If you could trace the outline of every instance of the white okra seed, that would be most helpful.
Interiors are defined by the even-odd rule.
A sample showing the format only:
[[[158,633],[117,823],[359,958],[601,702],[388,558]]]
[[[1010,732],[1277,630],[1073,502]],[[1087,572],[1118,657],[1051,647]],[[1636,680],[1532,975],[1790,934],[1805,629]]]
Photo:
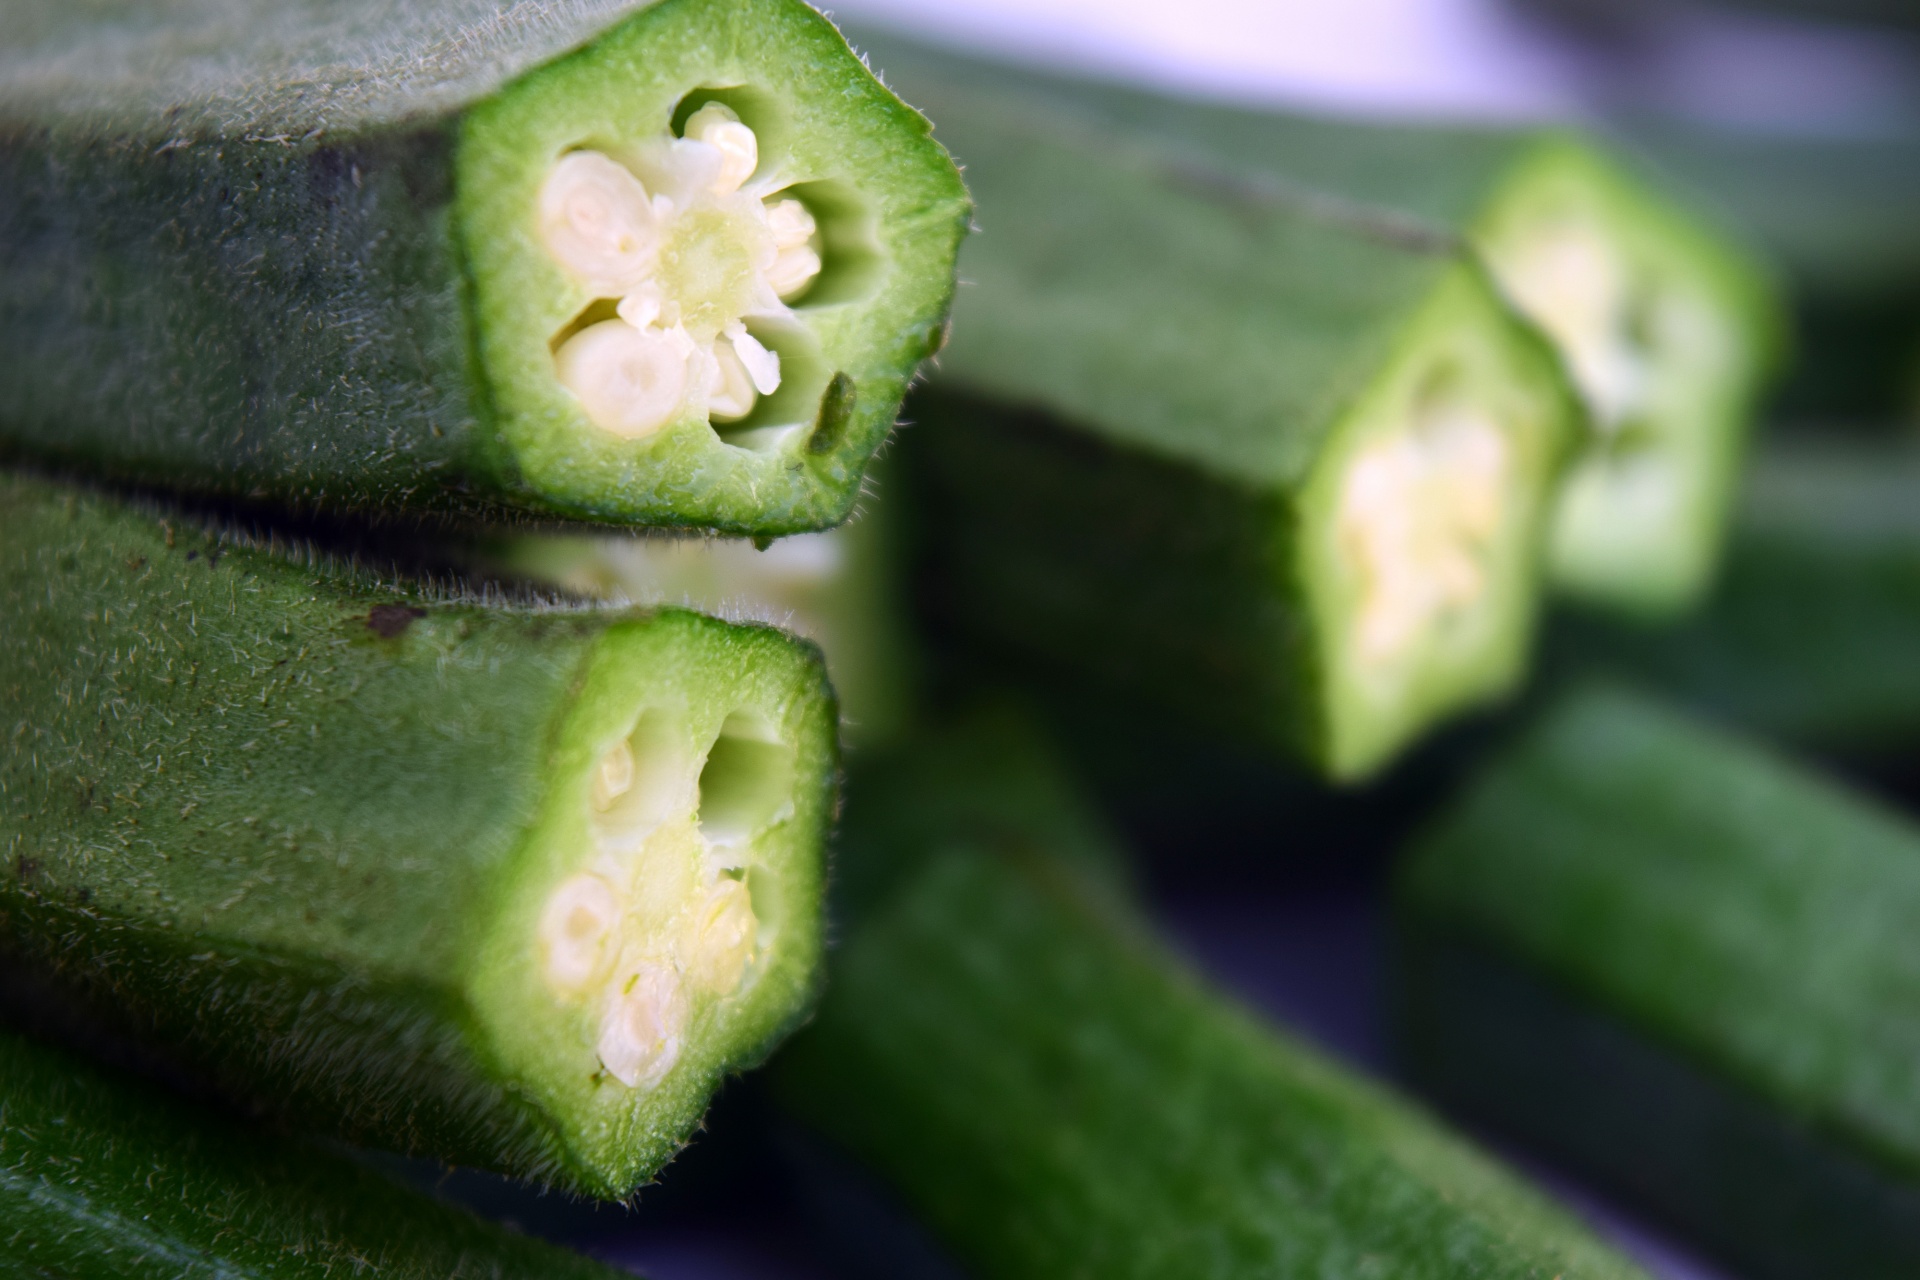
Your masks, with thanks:
[[[642,284],[654,268],[662,236],[647,191],[636,176],[602,153],[578,150],[563,157],[550,172],[539,197],[539,226],[546,246],[555,259],[595,296],[619,296]]]
[[[709,418],[725,421],[732,421],[747,417],[757,400],[757,393],[751,376],[732,343],[723,337],[710,348],[715,368],[715,384],[708,394]]]
[[[680,1054],[689,1009],[680,976],[669,966],[645,960],[626,970],[625,978],[610,989],[603,1013],[596,1052],[608,1072],[631,1089],[652,1088],[672,1069]]]
[[[738,114],[721,103],[713,102],[701,107],[688,118],[683,134],[686,139],[704,143],[716,149],[721,157],[719,171],[710,188],[717,195],[726,195],[738,190],[758,166],[758,140],[752,129],[741,122]]]
[[[618,928],[623,909],[618,892],[606,880],[592,873],[580,873],[563,882],[548,900],[539,925],[544,975],[551,986],[561,993],[575,993],[587,987],[603,974],[609,960],[610,943]]]
[[[559,380],[581,403],[591,421],[610,432],[632,439],[648,437],[669,425],[680,413],[688,392],[690,359],[698,349],[682,327],[639,329],[623,320],[615,319],[593,324],[570,337],[554,355]]]

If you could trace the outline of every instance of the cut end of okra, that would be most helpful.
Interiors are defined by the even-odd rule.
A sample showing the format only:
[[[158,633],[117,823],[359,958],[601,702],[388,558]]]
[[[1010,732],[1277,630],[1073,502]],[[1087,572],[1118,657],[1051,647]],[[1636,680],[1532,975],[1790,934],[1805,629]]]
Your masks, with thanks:
[[[1571,470],[1556,509],[1550,555],[1551,572],[1560,588],[1596,603],[1648,614],[1669,613],[1692,602],[1706,588],[1716,564],[1743,441],[1757,391],[1772,359],[1776,323],[1765,283],[1726,244],[1570,138],[1554,138],[1537,149],[1504,185],[1473,235],[1511,300],[1555,341],[1587,406],[1595,437]]]
[[[455,171],[480,352],[499,417],[499,437],[524,481],[560,510],[583,517],[763,534],[824,527],[847,515],[866,463],[888,430],[912,369],[937,346],[951,294],[953,262],[970,208],[954,167],[921,118],[885,91],[820,15],[791,0],[665,0],[567,58],[527,76],[468,118]]]
[[[725,656],[694,646],[664,656],[643,631],[603,652],[556,754],[558,783],[533,843],[536,851],[494,934],[476,998],[500,1054],[544,1093],[547,1111],[571,1129],[561,1147],[580,1154],[604,1193],[621,1194],[662,1164],[696,1123],[719,1072],[745,1065],[802,1011],[819,955],[820,850],[834,765],[834,716],[819,692],[818,672],[727,672]],[[663,657],[682,677],[665,684],[656,675]],[[642,668],[656,673],[651,683],[634,680]]]
[[[1338,777],[1359,777],[1382,765],[1432,721],[1505,690],[1521,677],[1539,596],[1536,545],[1573,416],[1548,356],[1503,319],[1489,288],[1476,274],[1462,268],[1443,285],[1403,338],[1399,356],[1343,424],[1308,488],[1304,575],[1320,619],[1324,765]]]

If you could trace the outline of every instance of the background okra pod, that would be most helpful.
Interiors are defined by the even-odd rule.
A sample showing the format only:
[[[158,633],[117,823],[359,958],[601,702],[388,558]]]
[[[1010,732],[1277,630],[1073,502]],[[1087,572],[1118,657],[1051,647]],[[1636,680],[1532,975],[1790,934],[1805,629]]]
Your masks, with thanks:
[[[0,611],[11,631],[0,651],[0,699],[10,749],[0,761],[0,941],[12,965],[47,984],[46,1002],[152,1047],[249,1104],[354,1140],[545,1179],[606,1196],[624,1195],[658,1168],[692,1132],[722,1074],[754,1062],[806,1008],[818,959],[822,847],[835,793],[835,711],[817,650],[769,628],[735,626],[687,612],[538,608],[438,595],[226,536],[180,515],[16,476],[0,479]]]
[[[1920,832],[1902,817],[1753,745],[1624,692],[1591,689],[1560,704],[1507,757],[1493,764],[1411,852],[1396,881],[1399,1037],[1411,1076],[1444,1104],[1540,1151],[1674,1223],[1749,1274],[1770,1279],[1911,1276],[1920,1265],[1920,1098],[1912,1065],[1920,1024],[1911,994],[1920,948]]]
[[[173,1280],[185,1276],[217,1276],[225,1280],[326,1280],[346,1274],[396,1280],[611,1280],[623,1273],[489,1224],[392,1182],[337,1155],[276,1135],[248,1133],[226,1117],[101,1070],[10,1032],[0,1032],[0,1265],[15,1276],[84,1277],[88,1280]]]
[[[1308,201],[1042,97],[919,72],[905,83],[966,167],[984,232],[969,242],[953,340],[926,392],[913,401],[903,457],[928,491],[919,524],[931,551],[930,583],[946,622],[996,651],[1297,755],[1338,778],[1372,773],[1437,720],[1507,692],[1527,669],[1551,495],[1583,422],[1558,360],[1535,330],[1510,312],[1475,259],[1451,237]]]
[[[1746,434],[1767,377],[1778,359],[1783,324],[1768,276],[1743,248],[1594,140],[1567,131],[1390,125],[1183,102],[1125,88],[1026,73],[881,40],[872,49],[898,89],[933,112],[945,137],[967,160],[963,108],[949,107],[930,87],[962,79],[983,96],[1014,96],[1035,116],[1074,119],[1089,128],[1151,140],[1164,154],[1162,168],[1222,192],[1245,187],[1408,235],[1451,234],[1473,245],[1511,302],[1554,340],[1596,427],[1570,471],[1550,529],[1550,567],[1557,586],[1583,599],[1642,615],[1671,615],[1698,598],[1712,578]],[[961,324],[978,330],[990,323],[967,298]],[[982,185],[983,227],[994,224],[992,187]],[[964,378],[969,347],[962,341],[948,367]],[[1196,356],[1195,367],[1214,373],[1222,354]],[[970,259],[972,272],[996,247],[982,242]]]
[[[850,784],[845,846],[847,937],[819,1017],[770,1068],[776,1095],[788,1109],[878,1175],[960,1261],[978,1276],[1232,1277],[1371,1274],[1627,1280],[1640,1274],[1551,1204],[1410,1107],[1232,1007],[1170,956],[1128,902],[1113,846],[1032,739],[994,723],[886,758],[861,756]]]

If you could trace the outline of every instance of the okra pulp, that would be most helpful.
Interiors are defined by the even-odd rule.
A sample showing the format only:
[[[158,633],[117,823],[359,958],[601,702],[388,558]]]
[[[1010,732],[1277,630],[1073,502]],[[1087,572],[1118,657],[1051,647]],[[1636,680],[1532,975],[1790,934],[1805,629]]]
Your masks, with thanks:
[[[356,0],[324,9],[191,0],[149,25],[136,4],[78,7],[36,0],[11,12],[0,47],[0,438],[8,452],[152,483],[323,507],[421,507],[470,514],[516,509],[614,524],[699,527],[762,536],[826,527],[844,519],[916,364],[939,343],[968,206],[959,178],[921,119],[882,88],[822,16],[797,0],[666,0],[503,10],[477,0]]]
[[[182,516],[14,475],[0,482],[0,608],[11,628],[0,669],[10,747],[0,769],[0,944],[89,1019],[153,1046],[246,1103],[351,1139],[621,1196],[652,1174],[692,1132],[721,1076],[753,1062],[803,1012],[820,945],[821,848],[833,801],[837,720],[817,649],[765,627],[735,626],[688,612],[513,607],[427,592],[330,562],[249,543]]]

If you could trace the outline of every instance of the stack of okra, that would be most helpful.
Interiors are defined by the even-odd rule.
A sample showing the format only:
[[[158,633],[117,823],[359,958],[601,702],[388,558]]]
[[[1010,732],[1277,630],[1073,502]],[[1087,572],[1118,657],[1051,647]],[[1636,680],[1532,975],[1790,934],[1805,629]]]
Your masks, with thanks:
[[[843,34],[799,0],[19,1],[0,43],[0,1258],[24,1276],[605,1276],[598,1264],[390,1181],[385,1151],[615,1201],[672,1172],[723,1080],[751,1068],[774,1112],[968,1275],[1622,1278],[1642,1273],[1563,1206],[1438,1118],[1434,1104],[1615,1191],[1755,1276],[1920,1274],[1920,830],[1782,750],[1884,762],[1920,730],[1920,456],[1893,442],[1767,445],[1741,488],[1749,425],[1786,348],[1774,268],[1637,161],[1575,132],[1386,127],[1173,102]],[[1315,799],[1439,757],[1454,785],[1393,871],[1397,1034],[1413,1102],[1244,1011],[1180,961],[1139,901],[1125,839],[1075,778],[1122,756],[1197,813],[1215,802],[1193,741],[1260,769],[1276,858]],[[1535,624],[1553,600],[1570,620],[1542,645]],[[1484,731],[1421,744],[1470,712]]]

